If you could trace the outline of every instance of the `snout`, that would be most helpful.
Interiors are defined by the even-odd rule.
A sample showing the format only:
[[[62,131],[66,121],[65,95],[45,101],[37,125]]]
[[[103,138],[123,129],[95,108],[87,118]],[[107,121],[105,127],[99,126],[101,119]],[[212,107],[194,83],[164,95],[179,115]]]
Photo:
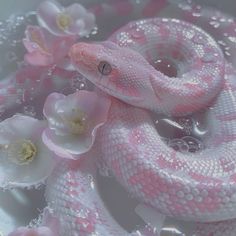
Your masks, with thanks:
[[[76,64],[82,61],[83,62],[86,64],[95,62],[97,57],[97,54],[99,50],[98,45],[81,42],[80,43],[74,44],[71,48],[69,52],[69,55],[71,59],[72,63]]]
[[[71,48],[69,52],[69,55],[71,60],[73,64],[77,64],[81,61],[83,61],[83,58],[84,60],[89,51],[89,46],[90,48],[89,44],[85,43],[76,43],[78,44],[74,44]]]

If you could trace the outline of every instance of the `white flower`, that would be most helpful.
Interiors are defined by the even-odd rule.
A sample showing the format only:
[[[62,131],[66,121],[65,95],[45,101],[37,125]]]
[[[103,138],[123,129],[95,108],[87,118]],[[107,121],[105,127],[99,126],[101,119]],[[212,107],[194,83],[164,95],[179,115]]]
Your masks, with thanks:
[[[94,92],[84,91],[82,90],[67,96],[57,93],[52,93],[47,99],[44,106],[44,114],[48,120],[49,126],[43,133],[43,140],[46,145],[59,156],[71,159],[78,159],[80,154],[84,153],[90,150],[94,142],[97,130],[101,126],[106,122],[111,102],[108,98],[102,96],[100,97]]]
[[[39,24],[47,29],[52,33],[58,35],[77,35],[81,37],[89,35],[91,31],[95,26],[95,16],[91,13],[86,10],[81,4],[75,3],[65,8],[55,1],[43,1],[40,5],[37,11],[37,16]]]
[[[6,187],[17,186],[25,187],[38,184],[44,181],[49,176],[55,165],[55,161],[53,158],[53,153],[47,149],[47,147],[42,143],[41,134],[47,125],[47,121],[41,121],[34,118],[22,115],[16,115],[7,119],[0,123],[0,187]]]

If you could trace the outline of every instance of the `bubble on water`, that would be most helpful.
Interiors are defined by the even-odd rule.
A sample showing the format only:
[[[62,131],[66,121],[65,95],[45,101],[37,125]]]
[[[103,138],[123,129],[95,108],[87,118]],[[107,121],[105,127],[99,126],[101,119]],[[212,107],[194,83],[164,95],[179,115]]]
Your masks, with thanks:
[[[35,107],[30,105],[26,106],[24,106],[23,109],[23,113],[26,115],[30,116],[35,117],[36,115]]]
[[[86,90],[87,88],[87,84],[84,78],[82,78],[78,76],[74,77],[71,79],[70,85],[72,89],[79,90]]]
[[[236,37],[230,36],[228,38],[231,42],[236,43]]]
[[[219,28],[221,26],[221,22],[218,20],[212,20],[214,21],[210,21],[209,24],[215,28]]]
[[[204,145],[203,142],[198,139],[191,136],[187,136],[180,138],[187,144],[189,148],[189,152],[193,152],[193,153],[204,149]]]
[[[98,27],[94,27],[91,32],[90,34],[92,35],[96,35],[98,32]]]
[[[225,51],[225,47],[228,45],[222,40],[218,40],[217,42]]]
[[[196,17],[200,17],[201,15],[202,7],[200,5],[196,5],[195,7],[194,5],[194,8],[192,12],[192,16]]]
[[[189,147],[187,143],[184,140],[180,139],[173,139],[169,142],[168,146],[172,148],[176,151],[178,151],[184,153],[188,152],[189,151]]]
[[[79,87],[80,90],[82,90],[86,88],[86,85],[83,83],[81,83]]]

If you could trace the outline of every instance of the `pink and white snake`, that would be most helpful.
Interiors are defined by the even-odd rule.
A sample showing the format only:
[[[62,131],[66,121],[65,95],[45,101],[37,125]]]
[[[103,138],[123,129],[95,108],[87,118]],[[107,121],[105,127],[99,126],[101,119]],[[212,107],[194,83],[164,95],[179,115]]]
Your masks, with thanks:
[[[166,215],[188,220],[203,222],[221,221],[236,218],[236,163],[234,159],[236,151],[235,141],[236,137],[235,133],[236,105],[234,99],[236,72],[230,64],[226,63],[221,51],[213,39],[207,34],[195,26],[178,20],[153,18],[129,23],[110,37],[111,42],[105,42],[93,44],[79,43],[72,47],[70,54],[73,63],[78,70],[106,94],[111,95],[112,105],[107,123],[101,128],[96,141],[96,154],[92,151],[78,163],[65,163],[60,165],[49,180],[47,186],[47,199],[51,206],[64,223],[64,230],[76,235],[156,235],[154,231],[146,229],[142,232],[126,233],[110,216],[99,195],[96,184],[96,169],[94,160],[97,155],[101,155],[103,160],[111,170],[120,183],[130,192],[144,202]],[[150,110],[171,115],[179,116],[193,113],[207,107],[207,121],[210,131],[209,136],[204,140],[206,148],[200,152],[184,154],[173,150],[164,143],[155,128],[150,114]],[[174,63],[178,63],[178,78],[169,78],[149,65],[160,56],[172,58]],[[235,221],[231,220],[224,224],[224,232],[233,227]],[[212,233],[209,227],[202,234],[200,229],[196,235],[202,235],[206,232]]]

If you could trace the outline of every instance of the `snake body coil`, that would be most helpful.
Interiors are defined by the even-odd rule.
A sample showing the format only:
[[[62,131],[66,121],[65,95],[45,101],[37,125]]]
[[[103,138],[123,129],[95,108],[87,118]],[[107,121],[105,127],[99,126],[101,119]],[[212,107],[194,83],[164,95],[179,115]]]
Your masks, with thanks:
[[[236,105],[233,98],[236,78],[236,73],[232,66],[226,63],[221,51],[213,39],[198,28],[187,23],[176,20],[155,18],[130,23],[111,36],[110,41],[94,44],[78,43],[72,47],[70,54],[73,63],[79,72],[85,76],[104,92],[112,96],[113,103],[107,122],[100,130],[98,134],[96,144],[99,148],[99,154],[123,186],[142,201],[150,205],[164,214],[187,220],[207,222],[236,218],[236,163],[235,159]],[[196,112],[203,108],[208,108],[207,121],[210,132],[209,136],[204,140],[206,148],[200,152],[184,154],[173,150],[165,144],[156,130],[150,114],[150,110],[170,115],[180,116]],[[52,201],[59,191],[57,185],[51,186],[58,181],[65,181],[66,175],[60,174],[54,179],[49,180],[47,198],[59,215],[65,215],[65,208],[75,213],[68,219],[68,225],[75,225],[77,221],[83,225],[77,215],[75,205],[86,205],[87,213],[94,212],[93,217],[85,216],[88,225],[93,225],[93,232],[104,232],[99,235],[117,235],[117,228],[110,225],[111,221],[102,217],[107,214],[102,203],[97,200],[96,187],[91,194],[91,188],[83,184],[83,194],[79,196],[63,193],[57,202]],[[177,66],[177,78],[169,77],[159,72],[152,66],[158,57],[172,59]],[[75,176],[70,177],[73,181],[73,186],[80,185],[81,177]],[[92,171],[85,168],[76,171],[77,175],[86,175]],[[82,235],[89,235],[87,228]],[[84,203],[84,193],[88,200]],[[83,232],[81,227],[75,232]],[[100,229],[102,218],[104,223]]]

